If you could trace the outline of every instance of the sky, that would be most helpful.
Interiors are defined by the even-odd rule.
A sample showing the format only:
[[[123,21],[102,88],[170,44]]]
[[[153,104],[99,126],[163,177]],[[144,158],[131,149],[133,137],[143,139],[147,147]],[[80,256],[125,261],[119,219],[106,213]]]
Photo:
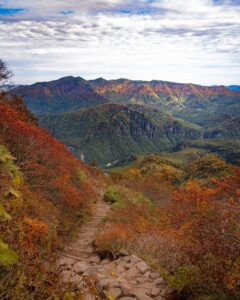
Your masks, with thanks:
[[[188,82],[206,85],[219,85],[240,84],[240,0],[0,0],[0,58],[4,60],[15,74],[13,81],[17,84],[29,84],[39,81],[47,81],[70,75],[91,79],[101,77],[108,79],[125,78],[147,80],[158,79],[179,82]]]

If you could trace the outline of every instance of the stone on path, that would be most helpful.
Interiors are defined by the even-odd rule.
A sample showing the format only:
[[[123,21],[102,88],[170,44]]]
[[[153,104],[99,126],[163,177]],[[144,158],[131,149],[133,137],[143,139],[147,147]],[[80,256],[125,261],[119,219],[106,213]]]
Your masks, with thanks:
[[[120,249],[119,254],[123,256],[129,256],[129,252],[128,251],[124,249]]]
[[[110,297],[110,296],[114,298],[115,299],[121,296],[122,294],[122,292],[120,288],[111,288],[110,290],[106,292],[106,296]]]
[[[150,269],[150,267],[143,261],[142,261],[138,263],[137,265],[138,269],[142,272],[140,273],[144,273]]]
[[[86,224],[78,236],[77,240],[70,244],[56,264],[61,269],[62,282],[70,285],[74,291],[82,291],[85,295],[82,300],[93,300],[98,299],[96,296],[89,294],[88,285],[90,279],[96,286],[98,292],[107,297],[112,297],[117,300],[165,300],[172,291],[159,273],[155,271],[142,259],[136,255],[130,255],[125,249],[121,249],[117,254],[118,258],[114,260],[109,258],[101,259],[94,247],[94,242],[95,236],[102,218],[106,215],[109,209],[109,205],[100,200],[96,205],[95,214],[90,222]]]
[[[81,274],[85,272],[89,267],[89,266],[82,262],[79,262],[75,264],[73,268],[73,271],[77,273],[77,274]]]

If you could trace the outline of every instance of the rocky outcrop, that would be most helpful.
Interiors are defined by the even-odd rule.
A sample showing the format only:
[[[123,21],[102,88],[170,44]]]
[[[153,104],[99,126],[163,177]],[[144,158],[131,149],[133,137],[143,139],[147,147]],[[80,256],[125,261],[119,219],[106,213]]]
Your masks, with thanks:
[[[100,259],[100,257],[94,253],[86,259],[79,260],[71,258],[62,258],[58,261],[58,265],[61,272],[63,283],[68,285],[73,291],[81,291],[86,297],[91,295],[92,299],[120,299],[136,299],[141,300],[162,299],[166,299],[172,292],[165,280],[143,260],[135,255],[129,255],[126,251],[122,251],[122,253],[116,260],[105,259]],[[94,293],[89,293],[89,282],[94,283],[95,289]]]
[[[156,299],[160,300],[167,299],[171,291],[167,284],[158,272],[154,271],[144,260],[135,255],[131,255],[124,248],[115,254],[114,258],[103,257],[98,254],[94,246],[95,236],[102,218],[108,213],[110,206],[101,200],[96,204],[94,216],[91,221],[84,226],[79,234],[77,239],[67,246],[64,252],[57,262],[57,268],[60,273],[62,283],[66,290],[83,294],[85,300],[104,299],[141,300],[147,300]]]

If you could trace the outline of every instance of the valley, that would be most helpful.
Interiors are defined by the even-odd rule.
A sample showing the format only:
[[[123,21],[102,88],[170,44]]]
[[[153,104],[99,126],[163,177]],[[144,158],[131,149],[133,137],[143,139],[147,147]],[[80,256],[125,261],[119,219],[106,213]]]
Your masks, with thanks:
[[[125,164],[129,158],[144,154],[167,152],[174,152],[188,146],[199,149],[206,149],[223,157],[230,162],[239,164],[240,159],[238,150],[239,136],[240,92],[223,86],[208,87],[199,85],[175,83],[155,80],[149,81],[132,81],[127,79],[107,80],[101,78],[87,81],[80,77],[68,76],[55,81],[38,83],[28,86],[19,86],[10,90],[11,94],[23,96],[28,107],[38,118],[40,125],[46,128],[57,138],[64,142],[78,158],[88,162],[95,161],[102,167]]]

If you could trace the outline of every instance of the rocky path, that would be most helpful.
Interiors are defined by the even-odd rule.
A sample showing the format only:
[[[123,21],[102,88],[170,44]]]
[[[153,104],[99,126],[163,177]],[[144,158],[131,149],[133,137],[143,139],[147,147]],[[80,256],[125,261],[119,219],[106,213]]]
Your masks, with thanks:
[[[157,272],[153,271],[142,259],[134,255],[130,255],[127,251],[123,250],[119,251],[117,258],[113,260],[108,258],[101,259],[94,247],[94,239],[102,218],[106,216],[110,209],[110,206],[102,200],[99,200],[95,208],[95,212],[92,220],[83,226],[81,231],[75,241],[68,245],[58,262],[58,266],[60,270],[63,283],[68,285],[70,289],[84,294],[84,300],[104,299],[141,300],[159,299],[158,300],[168,299],[170,291],[166,283]]]

